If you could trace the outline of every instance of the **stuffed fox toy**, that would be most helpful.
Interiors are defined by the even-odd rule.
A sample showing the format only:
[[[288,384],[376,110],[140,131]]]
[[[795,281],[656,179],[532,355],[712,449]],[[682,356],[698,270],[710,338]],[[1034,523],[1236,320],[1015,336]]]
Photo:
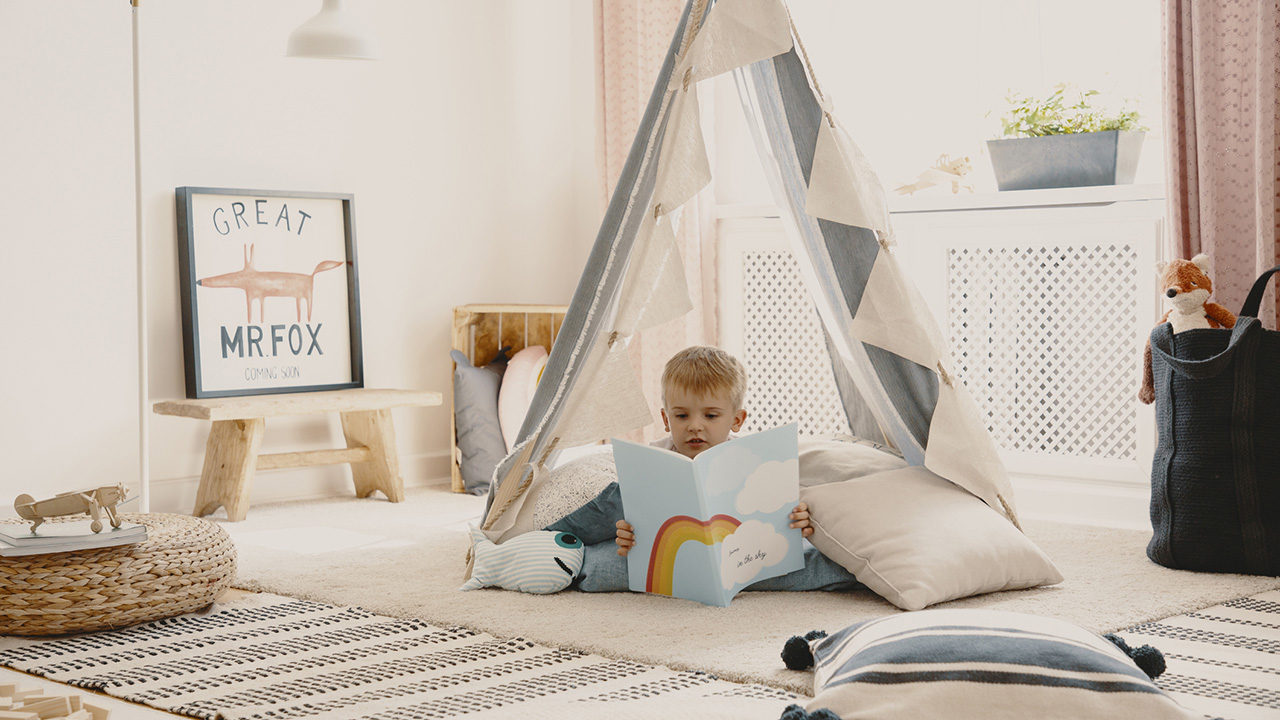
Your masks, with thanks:
[[[1209,259],[1205,254],[1198,254],[1190,260],[1180,259],[1158,265],[1160,288],[1173,307],[1162,317],[1160,323],[1170,322],[1174,333],[1197,328],[1233,328],[1237,317],[1224,307],[1208,301],[1213,286],[1208,275]],[[1144,353],[1144,369],[1142,386],[1139,393],[1140,402],[1151,404],[1154,399],[1154,386],[1150,342],[1148,338]]]

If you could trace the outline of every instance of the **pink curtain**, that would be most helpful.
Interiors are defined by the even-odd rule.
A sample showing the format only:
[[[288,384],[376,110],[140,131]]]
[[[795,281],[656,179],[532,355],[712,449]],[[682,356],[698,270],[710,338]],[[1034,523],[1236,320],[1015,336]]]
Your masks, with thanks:
[[[1187,258],[1204,251],[1213,261],[1214,300],[1237,313],[1256,277],[1263,270],[1280,263],[1280,123],[1280,92],[1280,2],[1259,0],[1164,0],[1164,73],[1171,256]],[[1269,292],[1259,315],[1266,327],[1278,327],[1274,292]]]
[[[597,102],[597,154],[602,202],[609,202],[685,5],[685,0],[594,0],[596,52]],[[655,425],[632,434],[629,439],[646,442],[664,434],[655,412],[661,401],[660,375],[667,359],[680,349],[695,344],[714,344],[717,340],[713,186],[707,188],[685,205],[677,232],[694,311],[682,318],[645,332],[631,341],[629,353],[654,412]],[[704,129],[713,117],[709,103],[701,103]],[[709,98],[711,87],[709,83],[699,90]],[[708,152],[713,152],[713,142],[707,137]]]

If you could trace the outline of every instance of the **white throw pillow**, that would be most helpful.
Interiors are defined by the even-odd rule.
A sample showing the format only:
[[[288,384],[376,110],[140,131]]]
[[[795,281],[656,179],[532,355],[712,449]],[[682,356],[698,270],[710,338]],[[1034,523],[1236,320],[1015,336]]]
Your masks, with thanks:
[[[900,456],[878,448],[882,446],[850,436],[848,440],[825,438],[807,438],[802,436],[799,441],[799,480],[801,487],[807,487],[842,481],[875,473],[907,467],[907,463]]]
[[[547,472],[546,476],[529,490],[528,503],[532,503],[533,510],[532,519],[534,527],[540,529],[548,527],[594,499],[611,483],[617,481],[617,473],[611,446],[601,446],[599,450],[594,450],[582,456],[568,461]]]
[[[520,350],[510,360],[502,380],[498,401],[499,422],[507,451],[510,453],[526,415],[548,356],[546,348],[539,345],[533,345]]]
[[[909,467],[833,483],[801,488],[800,499],[808,504],[814,533],[810,540],[824,555],[848,569],[861,582],[893,604],[905,610],[917,610],[940,602],[991,592],[1055,584],[1064,578],[1049,558],[1015,526],[972,494],[922,467]]]

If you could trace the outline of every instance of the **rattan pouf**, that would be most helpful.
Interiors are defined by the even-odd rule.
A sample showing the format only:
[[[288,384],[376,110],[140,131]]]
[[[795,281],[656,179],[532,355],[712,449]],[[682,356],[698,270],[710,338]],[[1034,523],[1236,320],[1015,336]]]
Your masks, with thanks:
[[[217,595],[229,588],[236,574],[236,552],[230,537],[219,525],[203,519],[178,514],[123,514],[121,520],[147,525],[148,539],[136,544],[72,552],[0,558],[0,635],[52,635],[118,628],[199,610],[211,604]]]

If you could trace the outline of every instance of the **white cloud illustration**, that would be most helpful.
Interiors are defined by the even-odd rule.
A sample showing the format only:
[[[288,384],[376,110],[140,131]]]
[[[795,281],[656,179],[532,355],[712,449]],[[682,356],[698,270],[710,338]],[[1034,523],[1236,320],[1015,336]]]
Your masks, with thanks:
[[[788,546],[787,540],[772,525],[756,520],[748,520],[740,525],[735,532],[725,537],[722,543],[721,562],[721,575],[725,589],[731,589],[734,585],[750,583],[763,569],[777,564],[785,558]]]
[[[737,496],[735,508],[740,515],[747,515],[759,512],[770,513],[798,500],[798,459],[792,458],[785,461],[771,461],[761,464],[747,479],[742,491]]]

